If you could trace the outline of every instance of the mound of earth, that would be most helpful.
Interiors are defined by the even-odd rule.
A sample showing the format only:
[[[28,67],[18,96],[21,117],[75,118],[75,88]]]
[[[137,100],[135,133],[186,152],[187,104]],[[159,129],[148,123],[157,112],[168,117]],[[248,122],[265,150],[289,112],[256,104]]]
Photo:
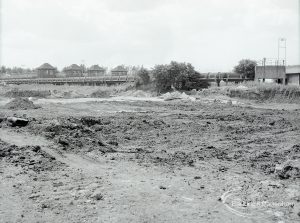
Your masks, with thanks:
[[[37,109],[41,107],[36,105],[33,102],[26,98],[15,98],[4,106],[4,108],[13,110],[17,110],[17,109],[22,110],[33,109]]]
[[[195,101],[195,98],[193,97],[188,96],[187,94],[176,91],[175,92],[167,93],[162,96],[165,101],[176,100],[176,99],[183,100],[188,100]]]
[[[0,140],[0,145],[1,149],[0,154],[0,161],[4,160],[5,161],[13,164],[16,166],[20,166],[23,168],[33,170],[33,171],[38,172],[48,170],[57,170],[63,166],[64,166],[64,164],[58,161],[52,156],[42,150],[40,146],[27,146],[21,147],[14,145],[10,145]]]
[[[102,90],[98,90],[94,92],[90,95],[90,97],[95,98],[107,98],[111,96],[110,92],[108,91]]]

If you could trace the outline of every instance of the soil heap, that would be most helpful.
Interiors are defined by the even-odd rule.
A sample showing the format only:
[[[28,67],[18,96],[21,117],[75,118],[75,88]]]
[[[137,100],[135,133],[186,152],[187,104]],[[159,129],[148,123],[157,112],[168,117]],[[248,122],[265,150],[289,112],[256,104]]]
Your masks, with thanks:
[[[4,108],[14,110],[22,110],[33,109],[37,109],[41,107],[36,105],[33,102],[26,98],[15,98],[4,106]]]

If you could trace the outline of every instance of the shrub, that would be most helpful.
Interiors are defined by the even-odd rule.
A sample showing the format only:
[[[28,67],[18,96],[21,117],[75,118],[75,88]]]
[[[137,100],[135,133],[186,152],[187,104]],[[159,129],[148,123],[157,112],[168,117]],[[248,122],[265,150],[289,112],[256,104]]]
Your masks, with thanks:
[[[187,82],[186,82],[183,90],[190,90],[194,89],[198,90],[202,89],[207,88],[211,85],[210,84],[208,81],[201,79],[200,73],[199,72],[195,72],[195,73],[188,76],[188,78]]]
[[[173,61],[167,65],[156,65],[152,71],[155,84],[156,88],[158,92],[166,92],[172,90],[172,89],[183,90],[199,89],[203,87],[207,87],[208,83],[205,81],[200,79],[200,74],[194,70],[194,67],[189,63],[180,63]]]
[[[137,79],[135,83],[136,87],[143,85],[146,85],[150,83],[150,74],[148,70],[144,68],[140,68],[142,69],[138,70],[137,75]]]
[[[243,78],[253,79],[254,81],[255,71],[255,67],[257,63],[255,61],[248,59],[244,59],[238,62],[240,63],[236,66],[235,65],[234,71],[239,74],[242,74],[243,76]]]

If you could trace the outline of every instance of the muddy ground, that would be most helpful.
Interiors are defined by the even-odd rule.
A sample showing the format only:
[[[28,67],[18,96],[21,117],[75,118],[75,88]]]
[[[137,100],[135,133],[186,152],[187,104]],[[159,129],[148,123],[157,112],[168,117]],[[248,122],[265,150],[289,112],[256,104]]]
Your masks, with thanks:
[[[255,108],[216,102],[210,103],[183,101],[117,101],[100,102],[43,104],[39,109],[17,110],[1,109],[0,145],[0,222],[300,222],[300,110]],[[26,127],[11,127],[4,118],[9,116],[24,117],[30,121]],[[234,205],[239,200],[241,205]]]

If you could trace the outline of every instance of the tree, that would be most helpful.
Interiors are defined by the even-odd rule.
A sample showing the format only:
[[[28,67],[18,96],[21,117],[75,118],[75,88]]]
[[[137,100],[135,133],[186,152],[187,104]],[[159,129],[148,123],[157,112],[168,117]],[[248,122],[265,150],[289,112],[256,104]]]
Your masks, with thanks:
[[[137,75],[139,71],[141,68],[140,66],[131,66],[129,67],[128,68],[128,75],[130,76],[137,77]]]
[[[234,69],[235,72],[242,75],[244,79],[245,78],[250,79],[254,79],[255,73],[255,66],[257,65],[256,61],[248,59],[244,59],[240,61],[239,62],[239,63]]]
[[[146,69],[142,67],[142,68],[137,71],[137,80],[136,84],[139,85],[146,85],[150,83],[150,78],[149,71]]]
[[[201,74],[199,72],[195,72],[195,73],[188,76],[188,79],[184,87],[184,90],[190,90],[194,89],[199,90],[204,88],[208,88],[210,85],[208,81],[201,79]]]
[[[152,71],[154,79],[158,92],[164,92],[169,91],[174,88],[178,90],[189,90],[194,88],[199,89],[196,85],[201,85],[200,82],[203,83],[204,81],[200,79],[200,74],[199,74],[195,71],[193,66],[189,63],[180,63],[173,61],[170,64],[166,65],[156,65]],[[198,74],[199,78],[197,76]]]
[[[12,69],[10,67],[6,67],[6,73],[11,74],[12,73]]]
[[[83,64],[80,65],[80,66],[82,70],[83,73],[86,73],[87,71],[87,69],[85,65]]]
[[[1,66],[0,70],[1,68],[1,72],[2,74],[6,73],[6,67],[5,66]]]
[[[168,69],[167,65],[156,65],[153,69],[152,71],[155,82],[156,88],[158,91],[158,92],[171,90],[172,82],[172,80],[170,80],[168,75],[169,75]]]

